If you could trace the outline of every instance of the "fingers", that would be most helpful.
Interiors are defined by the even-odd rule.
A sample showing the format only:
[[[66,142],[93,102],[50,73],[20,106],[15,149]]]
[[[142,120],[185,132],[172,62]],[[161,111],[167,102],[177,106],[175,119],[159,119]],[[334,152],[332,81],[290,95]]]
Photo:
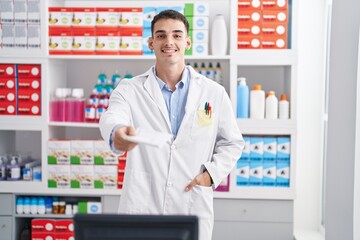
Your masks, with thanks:
[[[130,126],[125,126],[116,130],[115,134],[114,135],[114,146],[117,150],[124,151],[129,151],[134,148],[137,144],[138,143],[131,142],[126,140],[125,138],[127,135],[132,136],[136,134],[136,131],[134,127]]]
[[[186,186],[185,191],[186,192],[190,191],[195,185],[197,185],[209,187],[211,186],[211,178],[210,174],[206,171],[198,175]]]
[[[185,192],[187,192],[191,190],[196,184],[197,186],[197,182],[196,178],[190,182],[191,183],[187,185],[185,189]]]

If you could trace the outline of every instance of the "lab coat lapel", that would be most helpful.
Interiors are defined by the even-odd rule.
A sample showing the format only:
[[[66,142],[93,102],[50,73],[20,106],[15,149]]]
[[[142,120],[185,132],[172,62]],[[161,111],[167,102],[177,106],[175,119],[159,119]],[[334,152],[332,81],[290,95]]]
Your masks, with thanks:
[[[145,74],[149,75],[148,76],[144,83],[144,87],[150,96],[154,101],[162,114],[163,117],[167,124],[168,128],[168,129],[171,133],[171,127],[168,115],[168,111],[162,94],[159,86],[152,72],[152,68],[145,73]]]

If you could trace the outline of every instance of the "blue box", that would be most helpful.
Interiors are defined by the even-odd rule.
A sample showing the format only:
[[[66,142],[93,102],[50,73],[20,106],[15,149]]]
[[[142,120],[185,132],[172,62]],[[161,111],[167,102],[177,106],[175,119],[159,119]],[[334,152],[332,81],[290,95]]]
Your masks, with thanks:
[[[277,161],[277,167],[276,165],[277,170],[276,185],[276,186],[283,187],[289,187],[290,179],[290,162],[288,161]]]
[[[276,184],[276,177],[277,173],[276,168],[276,162],[274,161],[265,161],[264,159],[263,166],[263,185],[266,186],[275,186]]]
[[[264,137],[263,140],[264,140],[263,151],[263,159],[266,160],[270,160],[275,161],[277,156],[277,139],[274,137]]]
[[[184,14],[184,6],[160,6],[162,7],[157,7],[157,13],[159,13],[164,10],[170,10],[168,9],[172,10],[177,11],[183,14]]]
[[[151,28],[151,23],[155,15],[158,13],[156,8],[154,7],[144,7],[143,10],[143,28]]]
[[[242,152],[242,154],[240,158],[242,160],[250,160],[250,137],[243,137],[245,144],[244,148]]]
[[[236,168],[236,186],[247,186],[249,185],[250,167],[250,162],[246,160],[238,160]]]
[[[277,140],[277,160],[290,160],[290,137],[278,137]]]
[[[250,170],[249,185],[252,186],[260,186],[262,185],[263,177],[263,162],[261,161],[250,161]]]
[[[251,137],[250,140],[250,160],[259,160],[259,161],[263,159],[263,146],[264,142],[262,137]]]

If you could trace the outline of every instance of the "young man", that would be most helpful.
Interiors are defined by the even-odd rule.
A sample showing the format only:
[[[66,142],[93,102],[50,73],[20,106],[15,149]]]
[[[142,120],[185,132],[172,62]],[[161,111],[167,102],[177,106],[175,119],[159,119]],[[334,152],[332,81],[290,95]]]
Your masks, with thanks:
[[[148,42],[149,48],[155,52],[156,62],[147,72],[130,80],[122,81],[113,92],[110,98],[109,108],[100,120],[100,128],[103,138],[109,142],[114,151],[128,151],[124,182],[120,202],[119,212],[130,214],[186,214],[197,215],[199,219],[199,235],[201,240],[211,240],[213,225],[213,190],[230,172],[240,157],[244,144],[243,139],[236,122],[229,98],[224,88],[215,82],[197,73],[189,66],[185,66],[184,54],[191,46],[191,41],[188,35],[189,25],[185,17],[177,11],[167,10],[158,14],[152,21],[152,36]],[[167,142],[157,148],[144,144],[138,144],[126,140],[127,136],[136,135],[136,128],[166,133],[170,136]]]

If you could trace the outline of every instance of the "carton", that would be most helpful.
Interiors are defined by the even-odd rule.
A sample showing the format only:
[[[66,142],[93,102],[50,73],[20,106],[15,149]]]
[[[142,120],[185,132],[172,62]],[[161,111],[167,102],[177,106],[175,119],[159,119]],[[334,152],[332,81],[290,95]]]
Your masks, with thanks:
[[[40,77],[41,75],[41,65],[39,64],[18,64],[17,67],[17,73],[19,78],[26,77]]]
[[[94,145],[93,141],[87,140],[71,140],[71,164],[93,165],[94,163]]]
[[[261,0],[238,0],[238,12],[244,11],[246,10],[250,10],[252,11],[257,10],[261,10],[262,6],[261,5]]]
[[[290,160],[290,137],[278,137],[277,140],[277,160]]]
[[[4,48],[8,48],[13,49],[15,46],[15,25],[14,25],[10,23],[3,23],[2,26],[2,47]]]
[[[32,219],[31,222],[31,232],[34,233],[50,233],[55,232],[55,223],[56,221],[52,219]]]
[[[186,17],[189,23],[189,29],[192,30],[204,30],[209,29],[209,17],[207,16],[189,16],[187,17]]]
[[[107,143],[103,140],[97,140],[99,141],[94,141],[94,161],[96,165],[117,165],[118,163],[118,156],[112,152],[112,151]]]
[[[263,149],[264,141],[262,137],[251,137],[250,140],[250,160],[261,160],[263,159],[263,155],[264,147]]]
[[[251,22],[256,22],[260,23],[261,22],[261,18],[262,14],[261,10],[245,10],[238,13],[238,24],[242,23]]]
[[[283,161],[279,160],[281,161],[277,161],[276,169],[277,168],[276,186],[283,187],[289,187],[290,179],[290,162],[288,161]]]
[[[34,23],[39,24],[40,22],[41,15],[40,14],[41,10],[40,5],[40,1],[42,0],[27,0],[27,17],[28,23]]]
[[[71,181],[71,188],[91,189],[94,188],[94,166],[92,165],[71,165],[71,175],[70,173]]]
[[[70,164],[70,153],[71,145],[70,141],[65,141],[67,140],[62,141],[54,140],[49,140],[48,143],[48,164],[68,165]]]
[[[0,78],[5,77],[15,77],[15,65],[13,64],[0,64]]]
[[[73,16],[72,8],[64,7],[49,7],[48,12],[48,22],[50,30],[51,30],[51,28],[55,26],[58,27],[68,27],[72,26],[72,22]]]
[[[262,9],[265,10],[277,10],[275,9],[282,10],[287,10],[289,5],[288,0],[263,0],[261,1]]]
[[[96,30],[96,39],[95,48],[96,54],[107,55],[115,55],[119,53],[120,43],[119,29],[117,28],[112,27],[108,28],[103,27],[99,28],[99,26]]]
[[[266,186],[275,186],[276,182],[276,177],[277,173],[276,168],[276,162],[274,161],[268,161],[264,160],[263,165],[263,185]]]
[[[15,1],[14,2],[14,22],[17,23],[21,23],[26,24],[27,22],[27,1],[25,0],[17,0]]]
[[[237,45],[238,45],[238,49],[257,49],[261,48],[261,41],[262,37],[260,36],[255,36],[251,35],[253,36],[238,36],[238,40]]]
[[[37,48],[37,49],[41,47],[41,26],[38,24],[28,24],[27,27],[28,30],[27,39],[28,48]]]
[[[71,54],[72,52],[72,47],[73,39],[72,32],[71,28],[62,28],[58,27],[60,28],[49,28],[49,42],[48,46],[49,50],[49,54],[53,55],[58,54]]]
[[[82,201],[78,202],[78,212],[80,213],[93,214],[97,214],[102,213],[102,206],[100,202],[95,202]]]
[[[184,14],[186,16],[209,16],[210,12],[209,6],[208,3],[204,2],[197,2],[195,3],[185,3]]]
[[[72,219],[59,219],[55,221],[55,230],[57,234],[62,233],[73,234],[74,230],[74,224]]]
[[[250,137],[245,137],[244,135],[243,140],[244,138],[244,144],[245,142],[244,148],[242,152],[242,154],[240,158],[242,160],[250,160]]]
[[[264,23],[269,22],[283,22],[287,23],[288,21],[288,11],[284,10],[263,10],[262,15],[262,20]]]
[[[0,2],[0,10],[1,8],[0,15],[0,19],[2,24],[9,24],[14,22],[14,4],[13,0],[3,0],[1,1]]]
[[[120,34],[119,53],[121,55],[142,55],[142,36],[124,36],[121,34],[121,30],[120,29]]]
[[[261,33],[261,27],[262,25],[258,22],[239,22],[238,27],[238,36],[253,36],[260,35]]]
[[[141,8],[136,8],[122,7],[124,8],[119,8],[119,26],[129,28],[138,27],[142,28],[143,26],[143,9]]]
[[[190,49],[190,51],[191,54],[188,55],[199,56],[207,56],[208,54],[208,43],[193,43]]]
[[[285,37],[267,36],[263,36],[261,42],[262,48],[267,49],[286,49],[287,47],[287,38]]]
[[[117,166],[113,165],[106,165],[108,166],[102,165],[104,166],[99,165],[95,165],[94,168],[94,186],[95,188],[104,189],[115,189],[117,188],[118,176],[118,170]]]
[[[32,102],[28,101],[30,102],[18,102],[17,113],[19,115],[40,116],[41,114],[41,104],[40,102],[36,103]]]
[[[72,44],[72,53],[75,54],[84,54],[88,55],[95,54],[96,45],[95,28],[89,27],[84,27],[82,28],[73,28],[72,35],[73,33]]]
[[[263,162],[261,161],[252,161],[251,159],[250,164],[250,170],[249,185],[252,186],[258,186],[262,185],[263,177]]]
[[[206,45],[209,41],[209,31],[207,30],[190,30],[189,33],[189,37],[191,38],[191,42],[194,43],[206,43]]]
[[[250,162],[247,160],[240,160],[242,159],[238,160],[236,170],[236,185],[239,186],[245,186],[249,185],[250,171]]]
[[[263,155],[263,159],[266,160],[274,161],[276,160],[277,152],[277,141],[276,137],[265,137],[263,138],[264,142],[263,148],[264,150]]]
[[[154,7],[144,7],[143,10],[143,28],[146,29],[146,28],[150,29],[151,27],[151,23],[155,15],[158,13],[156,8]]]
[[[101,7],[96,9],[96,26],[99,27],[118,27],[119,25],[119,15],[120,17],[119,9],[117,8],[105,8]]]
[[[142,34],[142,49],[143,55],[154,55],[154,51],[151,50],[148,46],[148,41],[151,36],[152,36],[151,29],[149,28],[144,28]]]
[[[48,187],[51,188],[62,188],[66,189],[70,188],[70,174],[71,170],[70,169],[70,165],[48,165],[47,170],[48,168]]]
[[[72,16],[72,26],[76,28],[77,27],[95,27],[96,25],[96,9],[94,8],[79,7],[76,7],[72,8],[73,15]]]

